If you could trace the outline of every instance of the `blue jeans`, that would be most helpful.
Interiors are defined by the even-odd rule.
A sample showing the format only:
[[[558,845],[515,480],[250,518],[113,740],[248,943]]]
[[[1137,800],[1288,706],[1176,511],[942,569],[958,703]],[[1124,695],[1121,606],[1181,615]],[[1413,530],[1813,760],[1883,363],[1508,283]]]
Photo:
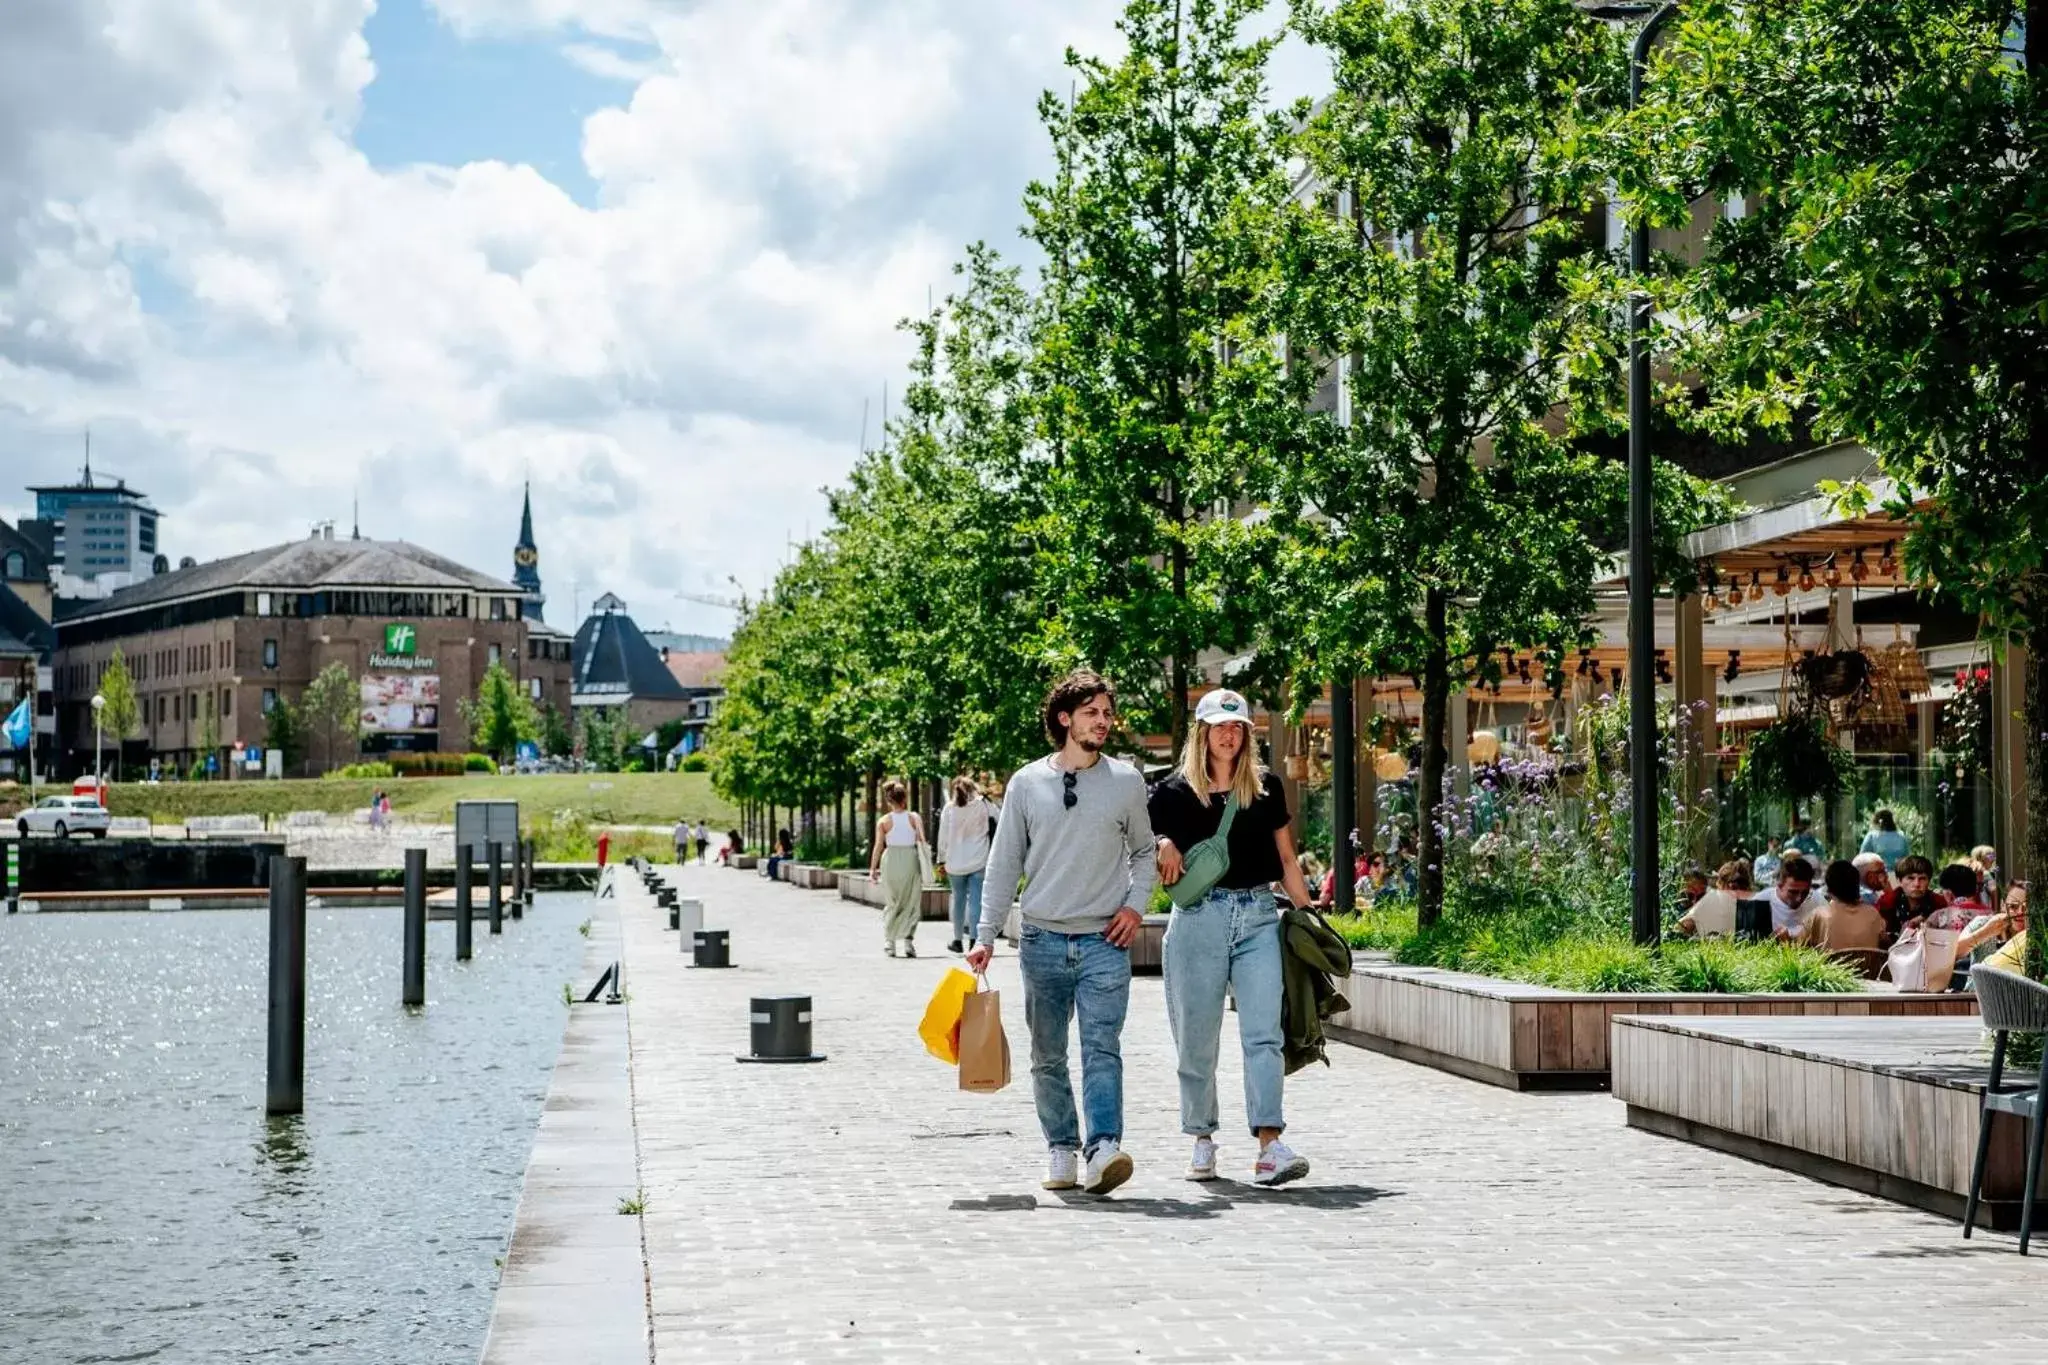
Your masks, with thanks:
[[[951,920],[954,937],[971,947],[977,933],[985,870],[957,874],[948,868],[947,875],[951,896]]]
[[[1251,1129],[1283,1129],[1282,953],[1274,897],[1266,890],[1235,891],[1217,888],[1192,906],[1174,908],[1163,946],[1163,976],[1170,1027],[1177,1049],[1182,1131],[1192,1135],[1214,1134],[1219,1124],[1216,1072],[1226,986],[1236,998],[1242,1052],[1247,1123]]]
[[[1067,935],[1025,924],[1021,930],[1020,961],[1024,981],[1026,1018],[1030,1035],[1035,1106],[1047,1147],[1073,1149],[1082,1147],[1068,1062],[1069,1024],[1078,1014],[1082,1059],[1082,1098],[1088,1129],[1085,1151],[1092,1155],[1101,1143],[1121,1140],[1123,1119],[1121,1032],[1127,1013],[1131,976],[1129,952],[1110,945],[1101,933]]]

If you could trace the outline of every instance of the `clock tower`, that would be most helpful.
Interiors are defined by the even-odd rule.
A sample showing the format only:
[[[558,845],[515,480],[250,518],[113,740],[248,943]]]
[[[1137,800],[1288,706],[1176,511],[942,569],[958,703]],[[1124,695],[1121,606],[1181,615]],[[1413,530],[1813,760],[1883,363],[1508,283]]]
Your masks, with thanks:
[[[533,535],[530,490],[530,483],[525,490],[520,532],[514,552],[514,571],[511,582],[522,590],[524,619],[540,622],[545,599],[538,570],[538,554]]]

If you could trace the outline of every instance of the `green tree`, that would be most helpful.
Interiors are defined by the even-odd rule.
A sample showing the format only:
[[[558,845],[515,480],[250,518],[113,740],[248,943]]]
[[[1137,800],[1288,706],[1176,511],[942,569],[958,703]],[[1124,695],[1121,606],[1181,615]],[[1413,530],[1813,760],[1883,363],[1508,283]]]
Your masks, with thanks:
[[[361,691],[359,683],[346,666],[338,661],[326,666],[305,689],[298,704],[298,712],[307,736],[318,742],[323,771],[355,760],[359,748]]]
[[[1305,127],[1300,150],[1324,192],[1291,223],[1278,256],[1280,323],[1299,367],[1349,357],[1348,422],[1304,434],[1267,461],[1277,580],[1300,609],[1270,646],[1311,682],[1396,673],[1416,676],[1422,693],[1418,900],[1425,925],[1441,912],[1446,862],[1443,819],[1452,690],[1499,680],[1505,650],[1535,651],[1554,688],[1562,686],[1566,652],[1588,642],[1593,585],[1606,553],[1625,544],[1626,470],[1592,452],[1590,438],[1617,430],[1620,394],[1613,265],[1585,213],[1607,197],[1598,134],[1625,94],[1624,38],[1569,0],[1350,0],[1328,7],[1296,0],[1297,29],[1332,58],[1334,92]],[[1658,525],[1666,568],[1677,567],[1677,538],[1711,514],[1715,498],[1673,470],[1662,469]]]
[[[123,742],[134,737],[139,725],[139,705],[132,678],[126,666],[123,653],[118,646],[113,651],[105,673],[101,678],[96,692],[105,700],[100,716],[101,731],[113,742],[114,752],[115,781],[119,780]]]
[[[280,691],[273,706],[265,716],[265,748],[279,753],[280,771],[291,772],[304,761],[305,725],[298,709]]]
[[[500,764],[512,762],[520,742],[536,739],[540,733],[540,719],[531,701],[501,661],[493,661],[479,682],[476,696],[460,703],[472,748],[488,754]]]
[[[620,770],[623,760],[624,738],[623,734],[624,716],[617,707],[589,707],[582,714],[582,741],[584,758],[600,771],[615,772]]]
[[[215,709],[217,702],[210,692],[207,697],[207,706],[201,726],[196,764],[202,770],[210,757],[217,762],[221,744],[221,735],[219,721]],[[208,776],[218,775],[210,772]]]
[[[1907,524],[1904,565],[1925,590],[1978,617],[1989,640],[2025,647],[2024,734],[2048,735],[2048,540],[2040,532],[2048,500],[2048,160],[2048,3],[1975,0],[1788,0],[1771,6],[1704,0],[1687,4],[1660,54],[1635,133],[1641,174],[1623,186],[1657,221],[1674,222],[1694,195],[1744,196],[1746,214],[1715,226],[1703,266],[1671,283],[1665,303],[1687,326],[1672,338],[1675,365],[1704,367],[1712,398],[1706,416],[1732,430],[1785,430],[1804,419],[1819,441],[1856,440],[1873,452],[1886,485],[1842,490],[1854,508],[1881,502]],[[2026,744],[2026,843],[2007,855],[2022,876],[2048,871],[2048,744]],[[2034,974],[2048,976],[2040,932],[2030,934]]]
[[[1233,602],[1200,591],[1203,517],[1236,496],[1238,471],[1271,434],[1298,421],[1299,403],[1255,318],[1264,221],[1287,201],[1284,117],[1267,107],[1266,76],[1277,36],[1243,36],[1265,6],[1258,0],[1129,0],[1118,24],[1127,48],[1117,63],[1067,54],[1079,83],[1071,99],[1048,92],[1039,108],[1057,157],[1056,175],[1026,191],[1026,234],[1047,257],[1033,357],[1051,507],[1039,538],[1039,579],[1050,596],[1048,655],[1089,660],[1119,681],[1135,721],[1183,735],[1194,658],[1205,646],[1233,644],[1245,625],[1227,611]]]
[[[538,709],[539,741],[542,752],[551,757],[565,757],[571,755],[574,749],[574,737],[562,712],[550,703],[542,703]]]

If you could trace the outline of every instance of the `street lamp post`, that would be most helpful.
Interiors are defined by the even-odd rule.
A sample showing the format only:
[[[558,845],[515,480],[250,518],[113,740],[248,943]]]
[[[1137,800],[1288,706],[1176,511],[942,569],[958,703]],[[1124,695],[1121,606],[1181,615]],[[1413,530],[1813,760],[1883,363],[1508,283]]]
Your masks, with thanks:
[[[95,731],[95,796],[104,809],[106,805],[102,764],[102,715],[106,702],[103,694],[97,692],[92,696],[90,704],[93,712]]]
[[[1628,592],[1629,740],[1632,797],[1631,816],[1632,937],[1639,943],[1653,946],[1661,935],[1656,744],[1654,577],[1652,566],[1653,465],[1649,445],[1651,363],[1646,339],[1650,301],[1642,283],[1650,267],[1650,228],[1639,211],[1630,229],[1629,264],[1633,285],[1628,302],[1629,382],[1628,394],[1629,556]],[[1641,19],[1630,53],[1628,107],[1632,114],[1640,103],[1649,53],[1658,34],[1676,14],[1676,0],[1654,4],[1613,4],[1588,7],[1588,14],[1604,19]]]

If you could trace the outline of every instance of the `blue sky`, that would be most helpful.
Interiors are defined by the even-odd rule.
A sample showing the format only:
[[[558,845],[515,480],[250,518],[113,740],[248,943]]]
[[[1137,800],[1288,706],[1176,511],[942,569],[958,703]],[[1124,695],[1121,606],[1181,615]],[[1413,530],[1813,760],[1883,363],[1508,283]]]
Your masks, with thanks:
[[[460,35],[422,0],[382,0],[364,29],[377,74],[363,95],[363,112],[353,140],[375,166],[391,169],[423,161],[452,167],[483,159],[528,163],[587,207],[595,204],[596,188],[581,159],[582,120],[600,107],[625,104],[634,90],[630,81],[594,74],[575,63],[560,40],[545,34],[512,39],[481,34]]]

